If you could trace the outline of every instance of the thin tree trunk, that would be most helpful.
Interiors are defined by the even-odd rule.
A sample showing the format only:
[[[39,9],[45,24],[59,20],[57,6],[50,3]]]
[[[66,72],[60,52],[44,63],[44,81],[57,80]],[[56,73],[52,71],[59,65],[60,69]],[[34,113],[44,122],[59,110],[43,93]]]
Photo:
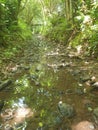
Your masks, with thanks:
[[[72,0],[65,0],[65,9],[66,19],[67,23],[71,21],[73,24],[73,4]]]

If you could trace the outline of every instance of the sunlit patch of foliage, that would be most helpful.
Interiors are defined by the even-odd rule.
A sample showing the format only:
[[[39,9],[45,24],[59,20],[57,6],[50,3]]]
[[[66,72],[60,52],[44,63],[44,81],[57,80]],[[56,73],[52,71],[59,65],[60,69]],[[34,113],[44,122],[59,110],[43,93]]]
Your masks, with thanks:
[[[25,76],[21,77],[21,79],[17,80],[16,79],[15,85],[16,83],[16,90],[17,92],[15,93],[20,92],[22,91],[23,92],[30,86],[29,83],[28,78],[27,80],[26,76]]]
[[[65,43],[69,36],[69,32],[70,33],[72,29],[70,25],[67,25],[66,20],[64,16],[56,16],[52,19],[51,20],[51,26],[47,33],[47,37],[48,37],[53,40],[57,42]]]
[[[30,37],[30,32],[31,34],[30,30],[26,24],[25,25],[23,28],[23,23],[22,19],[19,23],[18,20],[19,22],[19,14],[22,0],[16,1],[18,0],[12,0],[14,1],[8,0],[1,0],[0,3],[0,47],[1,45],[5,47],[8,45],[9,45],[15,41],[17,41],[17,42],[21,40],[23,39],[21,38],[26,39],[29,35]]]
[[[30,39],[32,35],[30,27],[24,22],[22,20],[19,20],[18,24],[19,22],[20,32],[20,37],[25,40],[28,39]]]
[[[66,43],[72,46],[72,47],[76,47],[78,45],[82,45],[90,56],[90,53],[96,53],[98,49],[98,39],[97,41],[98,33],[98,22],[97,24],[98,16],[98,4],[97,2],[83,1],[79,2],[78,0],[78,6],[74,6],[76,5],[74,1],[73,4],[73,15],[73,20],[71,19],[67,20],[67,15],[69,16],[68,12],[66,12],[66,10],[64,15],[64,10],[65,9],[61,10],[60,14],[56,13],[51,19],[50,21],[51,25],[47,32],[47,34],[46,36],[52,40],[62,43]],[[65,3],[66,5],[66,2]]]

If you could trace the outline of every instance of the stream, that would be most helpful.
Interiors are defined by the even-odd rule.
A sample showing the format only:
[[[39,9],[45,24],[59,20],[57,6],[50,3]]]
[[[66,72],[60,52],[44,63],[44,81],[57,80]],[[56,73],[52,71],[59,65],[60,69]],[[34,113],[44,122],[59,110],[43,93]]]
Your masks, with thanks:
[[[93,115],[93,111],[98,105],[98,91],[88,91],[87,86],[83,84],[83,82],[79,80],[84,77],[85,70],[81,69],[83,66],[82,61],[81,63],[79,58],[77,62],[81,66],[76,66],[73,62],[75,59],[67,57],[67,50],[61,48],[55,43],[51,44],[44,41],[40,38],[36,38],[32,41],[29,41],[28,46],[26,46],[20,54],[8,61],[3,71],[3,76],[5,76],[5,80],[10,80],[13,82],[7,86],[7,87],[0,91],[0,109],[1,113],[0,120],[0,130],[71,130],[73,126],[79,122],[84,121],[88,121],[93,122],[97,130],[98,126],[98,122],[97,118]],[[60,102],[68,104],[75,110],[71,117],[67,117],[62,113],[65,113],[65,108],[59,108],[58,105]],[[68,111],[71,116],[71,110],[69,109]],[[96,61],[95,67],[98,65]],[[85,75],[88,76],[89,81],[89,75]],[[89,72],[91,75],[90,71]]]

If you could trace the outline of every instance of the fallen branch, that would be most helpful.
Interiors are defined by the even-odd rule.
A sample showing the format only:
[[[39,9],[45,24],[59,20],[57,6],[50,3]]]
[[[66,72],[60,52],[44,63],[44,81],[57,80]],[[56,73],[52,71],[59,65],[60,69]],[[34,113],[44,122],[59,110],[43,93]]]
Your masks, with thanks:
[[[8,79],[9,80],[7,80],[0,84],[0,90],[2,90],[9,86],[12,82],[12,81]]]

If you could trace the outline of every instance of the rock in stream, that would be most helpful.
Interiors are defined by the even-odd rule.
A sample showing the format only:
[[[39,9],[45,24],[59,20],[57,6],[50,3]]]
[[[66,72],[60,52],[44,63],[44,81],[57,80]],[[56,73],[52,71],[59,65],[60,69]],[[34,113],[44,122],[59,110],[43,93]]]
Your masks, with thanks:
[[[74,106],[69,105],[71,104],[63,103],[61,100],[58,104],[58,109],[62,117],[69,118],[73,117],[75,115],[75,111],[73,107]]]

